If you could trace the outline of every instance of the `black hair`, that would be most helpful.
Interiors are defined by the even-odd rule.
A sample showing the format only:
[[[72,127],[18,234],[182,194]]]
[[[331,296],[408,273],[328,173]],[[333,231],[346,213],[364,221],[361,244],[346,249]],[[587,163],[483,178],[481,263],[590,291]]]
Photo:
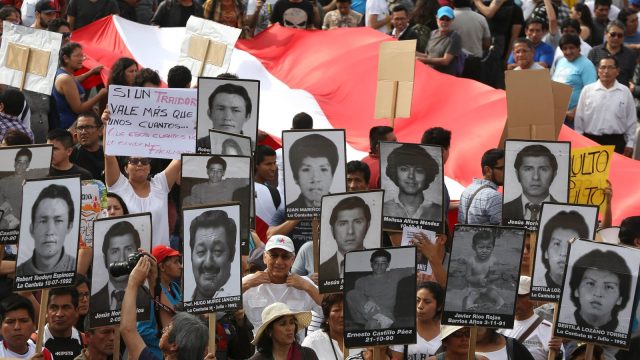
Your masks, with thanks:
[[[621,223],[618,237],[621,243],[627,245],[631,246],[635,246],[635,240],[640,238],[640,216],[631,216],[624,219]]]
[[[564,229],[576,231],[578,238],[589,238],[589,228],[583,216],[578,211],[573,210],[571,211],[561,211],[550,217],[544,226],[543,231],[542,229],[540,248],[543,253],[548,251],[548,248],[550,244],[553,233],[556,229]],[[549,260],[544,256],[542,256],[542,261],[546,269],[549,269]]]
[[[514,166],[516,173],[518,177],[518,181],[520,181],[519,176],[519,169],[522,165],[523,162],[526,157],[546,157],[549,161],[550,165],[553,169],[554,177],[557,172],[558,166],[556,158],[547,147],[539,144],[535,144],[526,146],[519,151],[514,162]]]
[[[365,182],[366,183],[368,184],[370,180],[371,174],[369,166],[365,163],[359,160],[351,160],[353,161],[349,161],[346,165],[346,170],[347,174],[351,174],[357,172],[362,172]]]
[[[570,299],[578,310],[580,310],[580,302],[579,298],[575,293],[579,288],[586,270],[591,269],[596,269],[609,271],[617,276],[619,280],[619,290],[621,299],[621,303],[615,305],[612,311],[612,318],[617,318],[618,312],[624,308],[629,300],[631,287],[632,275],[630,270],[624,258],[616,252],[610,250],[604,251],[595,249],[580,257],[573,265],[569,282],[570,290]],[[602,268],[605,263],[606,268]]]
[[[226,83],[217,87],[210,95],[208,99],[208,106],[210,111],[213,111],[213,106],[214,100],[217,95],[222,93],[227,94],[237,95],[241,97],[244,101],[245,105],[245,116],[250,116],[252,109],[252,103],[248,93],[245,87],[232,83]]]
[[[35,322],[35,312],[32,304],[29,300],[22,296],[15,294],[10,294],[4,299],[0,302],[0,323],[4,322],[7,313],[18,310],[25,310],[32,322]]]
[[[542,30],[544,31],[548,30],[548,23],[544,20],[540,18],[534,17],[530,17],[525,23],[525,32],[531,24],[539,24],[542,26]]]
[[[73,287],[69,286],[71,287],[66,287],[54,288],[49,291],[47,301],[48,307],[53,296],[63,296],[68,295],[71,297],[71,301],[75,309],[79,308],[78,307],[79,301],[79,295],[74,285]]]
[[[386,175],[390,179],[399,187],[397,176],[398,167],[405,165],[408,165],[424,169],[425,173],[425,180],[421,190],[427,189],[440,171],[438,164],[436,161],[424,148],[417,144],[402,144],[402,145],[393,149],[387,158]]]
[[[338,215],[340,211],[356,209],[362,209],[367,222],[369,225],[371,218],[371,213],[369,205],[360,197],[355,195],[348,197],[344,198],[338,202],[332,210],[329,222],[332,229],[337,219]]]
[[[321,324],[321,328],[325,333],[329,334],[330,330],[330,327],[328,322],[333,305],[344,301],[344,297],[343,293],[332,293],[330,294],[325,294],[321,303],[321,306],[324,318],[324,322]]]
[[[611,7],[612,4],[612,0],[595,0],[594,3],[594,10],[599,6],[604,6]]]
[[[142,87],[146,83],[150,83],[157,87],[161,87],[161,79],[157,71],[149,68],[143,68],[137,72],[134,82],[135,86]]]
[[[427,281],[418,286],[416,293],[421,290],[424,289],[430,292],[436,302],[436,316],[438,316],[442,313],[444,306],[445,291],[441,285],[436,282],[431,281]]]
[[[226,72],[216,76],[216,78],[221,79],[226,79],[230,80],[239,79],[238,75],[232,73]]]
[[[513,45],[514,49],[517,44],[526,44],[528,48],[532,50],[532,52],[535,48],[534,44],[529,39],[522,37],[521,37],[514,40]]]
[[[586,354],[587,344],[580,344],[572,351],[568,359],[569,360],[575,360],[581,355]],[[600,345],[594,344],[593,349],[593,357],[591,357],[595,360],[599,360],[602,358],[604,351],[602,347]]]
[[[14,128],[15,129],[10,129],[6,132],[3,140],[8,146],[25,145],[33,144],[33,140],[25,133],[19,130]]]
[[[177,65],[173,67],[168,71],[167,80],[167,84],[169,88],[188,88],[192,80],[192,76],[190,70],[186,67],[182,65]]]
[[[133,239],[136,252],[141,246],[141,241],[139,232],[135,228],[129,221],[123,220],[112,225],[107,231],[104,236],[104,240],[102,246],[102,250],[104,257],[104,261],[105,265],[109,266],[107,259],[107,254],[110,247],[110,240],[115,237],[123,236],[127,235],[131,235]]]
[[[61,143],[66,150],[74,146],[73,137],[71,133],[67,129],[55,128],[48,132],[47,136],[47,140],[52,141],[57,141]]]
[[[313,119],[310,115],[305,112],[300,112],[293,117],[292,124],[292,129],[302,130],[306,130],[313,129]]]
[[[8,19],[14,13],[19,15],[20,17],[20,11],[15,7],[10,5],[6,5],[1,8],[0,9],[0,20],[4,21]]]
[[[471,7],[471,1],[469,0],[453,0],[452,2],[455,8],[457,9],[467,7]]]
[[[441,127],[434,127],[426,130],[423,134],[421,140],[421,144],[426,145],[437,145],[441,146],[444,150],[448,150],[450,148],[451,140],[451,131],[448,130]]]
[[[126,83],[125,73],[128,68],[135,65],[137,69],[138,65],[134,59],[126,57],[121,57],[113,64],[110,75],[108,81],[109,84],[112,85],[133,86],[135,84],[130,84]]]
[[[98,128],[102,127],[102,122],[100,118],[96,112],[92,110],[90,110],[81,113],[77,115],[77,119],[81,118],[82,117],[89,118],[94,120],[94,125],[98,127]],[[77,127],[77,121],[76,119],[75,127]]]
[[[255,166],[259,165],[264,161],[265,157],[272,156],[276,156],[276,153],[274,149],[267,145],[257,145],[254,152],[254,162]]]
[[[351,0],[335,0],[339,3],[350,3],[353,1]]]
[[[568,20],[564,21],[561,27],[561,30],[563,30],[567,28],[573,28],[579,35],[581,32],[581,28],[580,23],[578,20],[572,19],[566,19]]]
[[[122,198],[117,194],[112,192],[108,192],[107,194],[107,198],[111,197],[117,199],[120,204],[123,210],[123,214],[126,215],[130,214],[126,204]]]
[[[223,171],[226,171],[227,165],[226,161],[221,157],[217,155],[213,155],[212,157],[208,159],[206,166],[207,171],[211,165],[216,164],[222,165],[223,169]]]
[[[482,230],[475,233],[472,238],[472,248],[475,250],[476,247],[479,242],[488,240],[491,241],[492,246],[496,247],[495,246],[495,237],[493,232],[489,230]]]
[[[273,340],[271,336],[271,333],[275,322],[286,316],[293,316],[296,320],[295,331],[294,329],[295,338],[294,342],[299,343],[298,336],[299,325],[296,319],[294,315],[283,315],[271,321],[258,340],[256,347],[256,351],[261,354],[270,357],[272,356],[273,346]]]
[[[385,257],[388,263],[389,262],[391,261],[391,255],[387,250],[383,249],[378,249],[373,252],[370,257],[370,262],[373,262],[375,258],[381,257]]]
[[[397,5],[392,8],[392,13],[395,12],[399,12],[404,11],[408,16],[408,11],[406,7],[402,5]]]
[[[505,153],[503,149],[492,148],[486,151],[483,155],[481,161],[481,166],[483,174],[484,172],[484,168],[487,166],[491,168],[495,167],[500,159],[504,159]]]
[[[328,138],[319,134],[309,134],[297,139],[291,146],[288,153],[289,157],[289,162],[292,170],[293,176],[296,181],[298,180],[298,173],[305,158],[326,158],[330,165],[332,174],[335,174],[339,159],[338,150],[335,144]]]
[[[70,192],[68,188],[62,185],[54,184],[50,184],[42,190],[34,202],[31,211],[31,218],[32,224],[35,224],[35,217],[37,209],[42,201],[46,199],[60,199],[65,201],[68,207],[68,227],[70,228],[72,225],[74,220],[75,208]]]
[[[58,32],[61,27],[65,26],[71,29],[69,22],[62,18],[55,18],[48,23],[47,30],[53,32]]]
[[[0,101],[4,106],[3,112],[8,115],[13,116],[19,116],[24,108],[25,101],[25,97],[18,89],[12,88],[6,88],[0,95]]]
[[[29,161],[29,163],[32,159],[32,152],[29,148],[25,147],[24,147],[17,151],[14,159],[17,160],[19,156],[20,157],[23,156],[27,156]]]
[[[617,68],[619,68],[619,63],[616,57],[608,54],[605,57],[601,58],[598,62],[597,67],[599,67],[603,60],[611,60],[614,62],[614,66]]]
[[[370,153],[376,153],[379,142],[385,139],[388,134],[393,132],[395,130],[391,127],[387,126],[375,126],[370,129],[369,134]]]
[[[61,67],[62,67],[66,66],[66,62],[64,59],[65,56],[69,58],[70,58],[73,52],[77,49],[82,49],[81,45],[75,42],[69,42],[61,47],[59,53],[59,63]]]
[[[90,290],[91,285],[90,281],[85,275],[78,273],[76,273],[75,278],[74,285],[76,288],[81,285],[85,283]]]
[[[575,11],[580,13],[580,18],[579,20],[582,25],[586,26],[591,30],[593,30],[594,22],[593,24],[593,19],[591,13],[591,11],[588,6],[587,6],[583,3],[577,3],[573,6],[575,10]],[[595,6],[594,4],[594,8],[595,10]]]
[[[198,229],[222,228],[225,230],[226,242],[229,249],[230,259],[233,259],[235,255],[235,249],[237,229],[236,223],[233,219],[229,218],[226,212],[221,210],[209,210],[202,213],[192,220],[189,227],[190,235],[189,245],[193,252],[196,233]]]
[[[565,34],[560,37],[559,42],[559,46],[561,50],[565,45],[573,45],[579,49],[580,49],[580,39],[578,35],[572,34]]]

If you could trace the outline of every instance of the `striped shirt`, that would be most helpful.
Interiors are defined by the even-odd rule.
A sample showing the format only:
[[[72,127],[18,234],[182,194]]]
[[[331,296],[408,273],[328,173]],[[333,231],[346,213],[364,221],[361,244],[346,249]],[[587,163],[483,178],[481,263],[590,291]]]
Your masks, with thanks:
[[[502,196],[497,190],[498,186],[494,183],[488,180],[474,178],[472,184],[464,190],[461,196],[458,211],[458,223],[465,224],[498,225],[501,223],[502,211]],[[477,193],[473,199],[470,199],[476,191],[482,186],[486,186]],[[465,215],[468,208],[468,219],[466,222]],[[472,200],[471,204],[468,203]]]

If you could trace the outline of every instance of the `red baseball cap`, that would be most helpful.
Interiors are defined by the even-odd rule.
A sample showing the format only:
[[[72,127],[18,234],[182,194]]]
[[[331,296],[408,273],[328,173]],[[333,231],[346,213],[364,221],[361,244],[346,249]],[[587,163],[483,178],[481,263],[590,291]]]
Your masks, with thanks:
[[[158,264],[162,262],[168,257],[177,256],[181,256],[181,254],[177,251],[165,245],[156,245],[152,250],[152,254],[156,259]]]

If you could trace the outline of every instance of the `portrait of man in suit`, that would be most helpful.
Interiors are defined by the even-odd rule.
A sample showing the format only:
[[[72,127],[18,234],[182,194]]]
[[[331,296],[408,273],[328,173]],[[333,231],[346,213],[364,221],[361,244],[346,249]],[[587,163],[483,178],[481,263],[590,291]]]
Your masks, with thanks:
[[[519,151],[515,158],[514,165],[516,176],[521,188],[521,195],[510,201],[505,203],[503,207],[503,219],[511,219],[537,221],[539,218],[542,202],[559,202],[550,193],[550,188],[558,172],[558,162],[555,156],[546,146],[538,144],[526,146]]]
[[[363,243],[370,226],[371,220],[371,211],[369,205],[360,197],[354,195],[343,199],[336,204],[332,211],[329,222],[333,238],[336,242],[337,250],[334,255],[320,264],[319,271],[319,281],[343,278],[344,270],[344,259],[346,252],[364,249]]]

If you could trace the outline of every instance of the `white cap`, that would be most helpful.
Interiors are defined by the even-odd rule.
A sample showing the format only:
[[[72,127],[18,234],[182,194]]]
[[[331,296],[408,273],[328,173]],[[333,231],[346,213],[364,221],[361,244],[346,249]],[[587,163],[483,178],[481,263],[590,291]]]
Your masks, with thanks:
[[[282,235],[275,235],[270,237],[266,244],[264,251],[268,251],[272,249],[277,248],[285,250],[291,253],[295,253],[295,248],[293,242],[289,237]]]
[[[525,295],[530,293],[531,291],[531,278],[528,276],[520,276],[519,284],[518,289],[518,295]]]

